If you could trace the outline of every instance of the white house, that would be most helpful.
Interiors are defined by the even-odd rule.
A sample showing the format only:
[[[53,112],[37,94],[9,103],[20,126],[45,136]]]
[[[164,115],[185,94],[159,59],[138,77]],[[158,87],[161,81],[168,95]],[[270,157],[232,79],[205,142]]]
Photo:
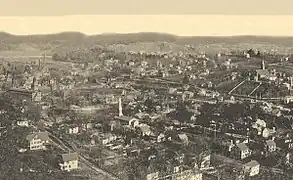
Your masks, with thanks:
[[[157,138],[157,142],[164,142],[166,139],[164,134],[162,133],[160,133]]]
[[[79,132],[79,127],[77,126],[73,126],[75,127],[69,127],[68,129],[68,133],[71,134],[78,134]]]
[[[262,133],[262,136],[265,138],[267,138],[276,132],[274,126],[273,129],[265,128],[264,129]]]
[[[37,133],[33,133],[26,136],[26,140],[28,141],[29,145],[29,149],[32,150],[44,150],[46,149],[45,144],[49,143],[49,139],[48,132],[35,132]]]
[[[275,142],[272,140],[267,140],[266,143],[266,147],[269,153],[270,152],[275,152],[276,151],[276,147],[277,147]]]
[[[244,143],[237,143],[236,146],[233,147],[234,153],[235,158],[243,160],[244,159],[250,156],[251,155],[251,151],[248,146]]]
[[[102,144],[104,145],[116,140],[117,138],[117,136],[113,134],[109,133],[110,134],[105,134],[104,136],[100,138]]]
[[[21,121],[17,121],[17,125],[23,127],[28,127],[29,125],[29,121],[25,120],[19,120]]]
[[[146,124],[140,124],[139,127],[142,133],[142,136],[148,136],[153,135],[153,131],[152,133],[150,126]]]
[[[70,171],[74,169],[77,169],[78,167],[78,154],[76,153],[67,153],[69,154],[64,154],[62,155],[62,159],[60,163],[59,162],[60,169],[66,171]]]
[[[258,174],[259,174],[260,166],[260,165],[257,161],[253,160],[245,164],[244,165],[244,172],[249,174],[249,176],[254,176]]]

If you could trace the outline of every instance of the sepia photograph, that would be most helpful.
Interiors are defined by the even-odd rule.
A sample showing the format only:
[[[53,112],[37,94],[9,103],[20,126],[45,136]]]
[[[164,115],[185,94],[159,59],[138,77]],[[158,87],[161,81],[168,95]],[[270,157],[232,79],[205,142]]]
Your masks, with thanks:
[[[249,0],[242,4],[238,2],[226,0],[217,2],[210,0],[203,2],[188,0],[177,2],[173,0],[147,1],[137,2],[133,0],[87,1],[74,0],[61,2],[55,0],[42,2],[33,0],[5,2],[0,9],[0,180],[281,180],[291,180],[293,176],[293,106],[293,15],[288,1],[282,0],[265,7],[261,4],[268,4],[263,0],[255,2]]]

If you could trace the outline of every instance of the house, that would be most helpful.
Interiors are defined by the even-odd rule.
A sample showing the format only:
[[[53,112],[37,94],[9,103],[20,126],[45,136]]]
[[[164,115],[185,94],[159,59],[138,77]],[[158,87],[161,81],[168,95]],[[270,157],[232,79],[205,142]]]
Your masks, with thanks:
[[[266,69],[257,69],[256,72],[255,80],[258,81],[260,79],[274,81],[277,79],[277,76],[276,76],[272,74]]]
[[[172,180],[202,180],[203,178],[202,172],[198,171],[200,170],[194,169],[190,169],[183,171],[179,171],[178,173],[174,173],[172,176]]]
[[[276,150],[276,143],[272,140],[267,140],[266,143],[265,147],[266,145],[266,150],[269,152],[275,152]]]
[[[114,130],[119,128],[119,124],[115,121],[110,121],[109,124],[111,131],[115,131]]]
[[[265,128],[267,125],[265,121],[260,119],[257,119],[256,122],[253,123],[252,127],[257,129],[258,127]]]
[[[146,124],[141,124],[140,123],[139,128],[142,133],[142,136],[147,136],[154,135],[152,131],[151,130],[150,126]]]
[[[159,171],[155,172],[151,172],[147,174],[146,180],[158,180],[159,178]]]
[[[79,127],[77,126],[71,126],[67,127],[67,133],[70,134],[78,134],[79,132]]]
[[[30,90],[17,88],[10,88],[7,92],[14,98],[19,100],[23,100],[37,102],[41,101],[42,95],[42,93],[38,90],[32,90],[34,91]]]
[[[244,143],[240,143],[236,144],[233,148],[233,154],[236,159],[238,159],[242,160],[250,156],[251,155],[251,151],[248,146]]]
[[[180,133],[182,134],[178,134],[179,139],[185,144],[188,144],[189,140],[186,134],[184,133]]]
[[[254,176],[258,174],[259,174],[260,169],[260,165],[257,161],[253,160],[249,162],[245,164],[244,164],[243,168],[245,173],[246,173],[250,176]]]
[[[164,134],[162,133],[160,133],[157,138],[157,142],[164,142],[166,139]]]
[[[147,168],[147,173],[146,180],[158,180],[160,175],[159,171],[158,170],[157,164],[152,162],[151,160],[150,163],[148,167]]]
[[[66,154],[62,154],[62,159],[60,163],[59,162],[60,169],[66,171],[70,171],[74,169],[77,169],[78,167],[78,154],[76,153],[68,153]]]
[[[271,136],[276,132],[275,127],[271,128],[273,129],[268,128],[264,128],[262,132],[262,137],[267,138]]]
[[[113,134],[109,133],[107,134],[103,134],[100,138],[101,144],[104,145],[109,143],[117,139],[117,136]]]
[[[30,101],[32,100],[32,92],[29,90],[17,88],[10,88],[7,92],[12,98],[23,101],[23,100]]]
[[[126,116],[123,115],[122,101],[120,97],[118,100],[118,107],[119,115],[117,116],[115,116],[115,120],[119,121],[121,125],[127,125],[133,128],[137,127],[139,124],[139,120],[135,118]]]
[[[27,120],[19,120],[18,122],[17,120],[17,125],[23,127],[28,127],[29,125],[29,121]]]
[[[202,157],[199,165],[199,169],[201,170],[208,169],[210,167],[211,163],[211,154],[209,153],[202,153],[201,156]]]
[[[85,131],[93,128],[93,124],[91,123],[84,123],[81,125],[83,130],[85,130]]]
[[[252,128],[256,129],[258,133],[258,135],[261,135],[264,128],[266,128],[267,125],[265,121],[260,119],[257,119],[256,122],[255,121],[252,125]]]
[[[35,102],[40,102],[42,99],[42,95],[41,91],[37,90],[38,91],[33,91],[32,94],[32,101]]]
[[[26,140],[28,141],[29,145],[29,149],[32,150],[45,150],[46,148],[45,146],[48,142],[49,144],[49,137],[48,132],[36,132],[31,134],[30,134],[26,136]]]
[[[127,125],[133,128],[137,127],[139,124],[139,120],[135,118],[126,116],[115,116],[115,119],[119,121],[121,125]]]
[[[281,148],[282,149],[293,149],[293,142],[292,138],[289,133],[284,137],[282,137],[277,140],[276,141],[277,147]]]

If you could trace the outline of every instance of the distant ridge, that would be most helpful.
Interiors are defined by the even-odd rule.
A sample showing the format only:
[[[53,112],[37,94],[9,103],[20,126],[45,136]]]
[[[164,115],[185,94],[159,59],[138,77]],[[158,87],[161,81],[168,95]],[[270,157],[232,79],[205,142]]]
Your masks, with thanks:
[[[5,32],[0,32],[0,40],[5,43],[39,43],[59,41],[64,42],[77,42],[81,43],[94,42],[98,42],[110,44],[115,43],[122,43],[143,42],[147,42],[160,41],[180,43],[187,44],[202,44],[225,43],[254,43],[269,43],[279,45],[283,45],[287,46],[289,45],[293,45],[293,37],[277,36],[255,36],[251,35],[229,36],[180,36],[169,34],[152,32],[130,33],[125,34],[117,33],[106,33],[94,35],[88,35],[78,32],[63,32],[54,34],[50,34],[40,35],[39,34],[33,35],[15,35]]]

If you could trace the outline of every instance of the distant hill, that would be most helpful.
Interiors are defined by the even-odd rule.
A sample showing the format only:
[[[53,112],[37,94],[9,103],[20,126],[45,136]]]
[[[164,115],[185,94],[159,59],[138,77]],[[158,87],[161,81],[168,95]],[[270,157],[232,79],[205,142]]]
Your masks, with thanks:
[[[220,48],[222,45],[227,46],[243,44],[250,45],[259,47],[264,45],[269,46],[276,46],[284,48],[289,48],[293,47],[293,37],[282,37],[260,36],[228,36],[224,37],[198,36],[186,37],[182,36],[178,36],[170,34],[148,32],[136,33],[123,34],[115,33],[108,33],[96,35],[86,35],[82,33],[78,32],[65,32],[56,34],[38,35],[15,35],[4,32],[0,32],[0,38],[1,42],[0,47],[0,51],[15,50],[23,49],[24,45],[30,47],[24,49],[31,49],[50,50],[58,48],[60,46],[90,46],[94,44],[99,44],[105,46],[116,44],[129,44],[138,43],[161,42],[176,44],[178,45],[187,44],[198,46],[207,45],[214,45]],[[18,44],[22,44],[21,48]]]
[[[115,33],[107,33],[95,35],[86,35],[82,33],[78,32],[64,32],[56,34],[38,35],[15,35],[4,32],[0,32],[0,39],[6,43],[36,43],[61,41],[62,42],[92,42],[115,43],[119,43],[123,42],[127,43],[138,42],[148,42],[157,41],[174,42],[188,44],[201,44],[224,43],[253,43],[251,42],[260,43],[267,43],[283,45],[293,45],[293,37],[259,36],[249,36],[251,35],[243,36],[222,36],[218,37],[208,36],[178,36],[169,34],[148,32],[136,33],[123,34]]]

